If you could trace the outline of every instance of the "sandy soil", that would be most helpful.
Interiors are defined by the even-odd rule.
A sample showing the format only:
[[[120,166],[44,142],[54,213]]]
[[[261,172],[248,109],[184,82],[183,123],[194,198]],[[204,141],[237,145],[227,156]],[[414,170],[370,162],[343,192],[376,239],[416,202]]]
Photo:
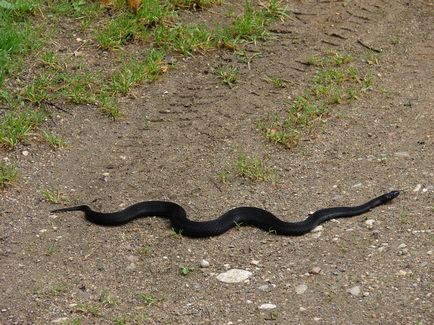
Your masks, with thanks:
[[[433,6],[431,1],[356,1],[287,1],[291,11],[288,20],[273,24],[271,40],[247,47],[250,54],[258,53],[247,68],[234,54],[219,51],[181,61],[175,69],[156,82],[138,87],[132,96],[122,99],[121,106],[126,113],[125,120],[114,122],[102,117],[97,108],[89,106],[68,107],[70,115],[58,110],[47,124],[71,143],[67,150],[54,151],[34,139],[12,152],[1,151],[0,155],[16,162],[21,173],[20,183],[0,194],[0,324],[113,324],[116,316],[128,323],[173,324],[433,324],[432,274],[434,185],[434,95]],[[112,211],[135,202],[154,199],[175,201],[185,207],[192,219],[200,220],[211,219],[233,207],[247,205],[262,207],[287,220],[300,220],[310,212],[324,207],[356,204],[393,189],[401,189],[401,195],[391,203],[360,217],[327,223],[321,232],[299,237],[274,236],[253,228],[234,229],[217,238],[193,239],[174,236],[165,220],[153,218],[138,220],[122,227],[104,228],[87,223],[80,214],[53,215],[48,212],[56,206],[41,199],[39,189],[57,189],[81,202],[105,211]],[[379,51],[377,64],[371,64],[375,75],[375,89],[349,105],[340,105],[318,131],[305,135],[297,148],[290,150],[268,142],[257,128],[257,121],[268,112],[282,111],[306,84],[317,68],[301,64],[310,56],[324,54],[331,50],[352,53],[355,58],[366,58],[367,46]],[[218,181],[217,174],[232,165],[240,153],[258,156],[274,167],[278,176],[278,184],[234,178],[225,184]],[[240,67],[239,82],[232,88],[225,87],[212,71],[224,62]],[[253,275],[245,282],[227,285],[216,280],[216,275],[230,268],[249,270]],[[278,76],[288,81],[287,88],[277,89],[264,79],[265,75]],[[158,300],[147,306],[139,294],[152,295]],[[106,290],[116,300],[103,304],[101,297]],[[277,306],[271,310],[261,310],[257,307],[267,302]],[[186,277],[178,273],[181,266],[193,269]],[[198,265],[203,258],[211,264],[207,269]],[[319,274],[308,273],[315,267],[321,268]],[[301,284],[308,287],[303,293],[297,293]],[[372,228],[365,223],[367,219],[374,220]]]

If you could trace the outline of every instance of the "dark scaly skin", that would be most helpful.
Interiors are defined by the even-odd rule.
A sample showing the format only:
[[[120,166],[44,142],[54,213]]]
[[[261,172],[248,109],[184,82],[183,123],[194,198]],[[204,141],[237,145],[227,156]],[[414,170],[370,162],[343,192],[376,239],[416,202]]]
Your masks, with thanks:
[[[319,210],[308,216],[305,220],[297,222],[287,222],[283,221],[268,211],[254,207],[240,207],[232,209],[222,215],[216,219],[208,221],[193,221],[188,219],[185,210],[179,205],[173,202],[157,201],[148,201],[137,203],[117,212],[105,213],[93,211],[89,206],[84,205],[54,210],[50,212],[57,212],[80,211],[84,212],[86,219],[95,224],[106,226],[114,226],[124,224],[136,218],[152,216],[162,217],[170,220],[172,225],[175,230],[183,235],[190,237],[207,237],[220,235],[237,225],[248,226],[253,226],[276,234],[290,236],[298,236],[309,232],[321,223],[331,219],[351,217],[365,213],[378,206],[386,203],[394,199],[399,195],[399,191],[393,191],[375,198],[361,205],[353,207],[340,207],[328,208]]]

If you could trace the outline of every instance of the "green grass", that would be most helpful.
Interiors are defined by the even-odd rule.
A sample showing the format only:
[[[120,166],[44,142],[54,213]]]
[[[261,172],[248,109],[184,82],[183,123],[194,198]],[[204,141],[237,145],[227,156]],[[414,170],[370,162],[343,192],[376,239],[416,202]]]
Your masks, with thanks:
[[[51,203],[58,204],[64,203],[67,204],[72,202],[72,199],[68,197],[63,193],[61,191],[55,190],[45,189],[41,189],[43,190],[39,190],[39,192],[44,200]]]
[[[78,302],[76,306],[76,310],[79,312],[81,312],[87,315],[94,316],[99,316],[101,311],[101,310],[100,306],[94,303],[86,302]]]
[[[59,136],[53,132],[47,132],[43,130],[42,133],[42,135],[45,141],[54,149],[58,149],[67,147],[68,144],[65,139]]]
[[[237,67],[229,66],[221,66],[216,69],[216,73],[225,85],[231,86],[237,82],[238,76],[238,69]]]
[[[151,294],[140,293],[139,295],[139,299],[143,304],[147,306],[151,306],[152,305],[158,301],[158,299],[155,295]]]
[[[7,164],[4,160],[0,164],[0,190],[2,190],[8,186],[12,185],[17,179],[18,178],[18,174],[15,167],[12,163]]]
[[[10,149],[14,149],[18,143],[26,139],[32,131],[38,127],[42,122],[45,116],[44,112],[30,109],[26,109],[19,113],[11,112],[7,113],[3,119],[0,123],[0,145]]]
[[[180,266],[179,269],[179,274],[183,276],[186,276],[190,274],[193,270],[192,268],[184,266]]]
[[[248,179],[254,181],[271,181],[274,185],[277,181],[277,175],[274,169],[269,167],[264,160],[257,157],[252,157],[247,155],[243,153],[239,155],[231,168],[225,169],[217,174],[217,179],[223,183],[227,183],[231,178],[236,177],[240,177]]]
[[[268,167],[264,161],[256,157],[251,157],[244,154],[241,154],[238,158],[235,163],[235,171],[236,175],[245,178],[255,181],[262,181],[275,178],[275,171]]]
[[[307,64],[314,66],[318,68],[301,95],[297,96],[288,107],[286,114],[282,115],[276,114],[269,114],[258,122],[258,127],[269,141],[280,144],[288,148],[296,146],[304,132],[312,130],[315,127],[331,114],[331,108],[335,105],[351,102],[360,98],[363,94],[372,89],[373,85],[373,77],[370,71],[365,72],[360,70],[357,66],[352,65],[353,59],[352,54],[340,53],[334,53],[323,57],[313,56],[307,59]]]
[[[119,300],[111,295],[108,289],[104,289],[101,295],[101,299],[100,300],[102,304],[106,307],[111,307],[116,305],[119,304]]]

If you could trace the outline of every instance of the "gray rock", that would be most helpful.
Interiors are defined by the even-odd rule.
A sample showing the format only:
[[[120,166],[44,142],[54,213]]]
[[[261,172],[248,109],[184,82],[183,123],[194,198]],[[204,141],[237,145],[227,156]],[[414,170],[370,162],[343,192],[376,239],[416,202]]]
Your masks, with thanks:
[[[298,294],[303,294],[307,289],[308,288],[307,285],[303,284],[299,285],[295,287],[295,292]]]
[[[353,287],[347,290],[348,294],[349,293],[353,296],[359,296],[361,292],[360,286],[356,286],[354,287]]]
[[[238,283],[247,280],[252,274],[252,273],[246,270],[236,269],[231,269],[227,271],[219,274],[218,274],[216,278],[220,281],[226,283]]]

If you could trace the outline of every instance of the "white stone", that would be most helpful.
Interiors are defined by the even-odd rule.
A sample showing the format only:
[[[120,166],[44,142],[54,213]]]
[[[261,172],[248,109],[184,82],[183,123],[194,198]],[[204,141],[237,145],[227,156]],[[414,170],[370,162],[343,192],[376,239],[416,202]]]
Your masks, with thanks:
[[[398,249],[402,249],[407,247],[408,246],[404,243],[403,243],[399,245],[398,248]]]
[[[210,264],[207,260],[203,259],[200,261],[200,267],[204,268],[208,268]]]
[[[417,184],[413,191],[416,192],[417,192],[421,189],[422,185],[421,184]]]
[[[358,296],[361,292],[360,286],[357,286],[353,287],[347,290],[347,292],[354,296]]]
[[[236,269],[231,269],[227,271],[219,274],[218,274],[216,278],[220,281],[226,283],[238,283],[247,280],[252,274],[252,273],[246,270]]]
[[[262,310],[266,310],[275,309],[277,306],[273,304],[269,303],[265,303],[267,304],[263,304],[258,307],[258,309]]]
[[[295,292],[298,294],[303,294],[307,289],[308,288],[307,285],[303,284],[299,285],[295,287]]]
[[[24,156],[28,156],[29,155],[29,151],[25,150],[23,151],[22,152],[23,157]]]

